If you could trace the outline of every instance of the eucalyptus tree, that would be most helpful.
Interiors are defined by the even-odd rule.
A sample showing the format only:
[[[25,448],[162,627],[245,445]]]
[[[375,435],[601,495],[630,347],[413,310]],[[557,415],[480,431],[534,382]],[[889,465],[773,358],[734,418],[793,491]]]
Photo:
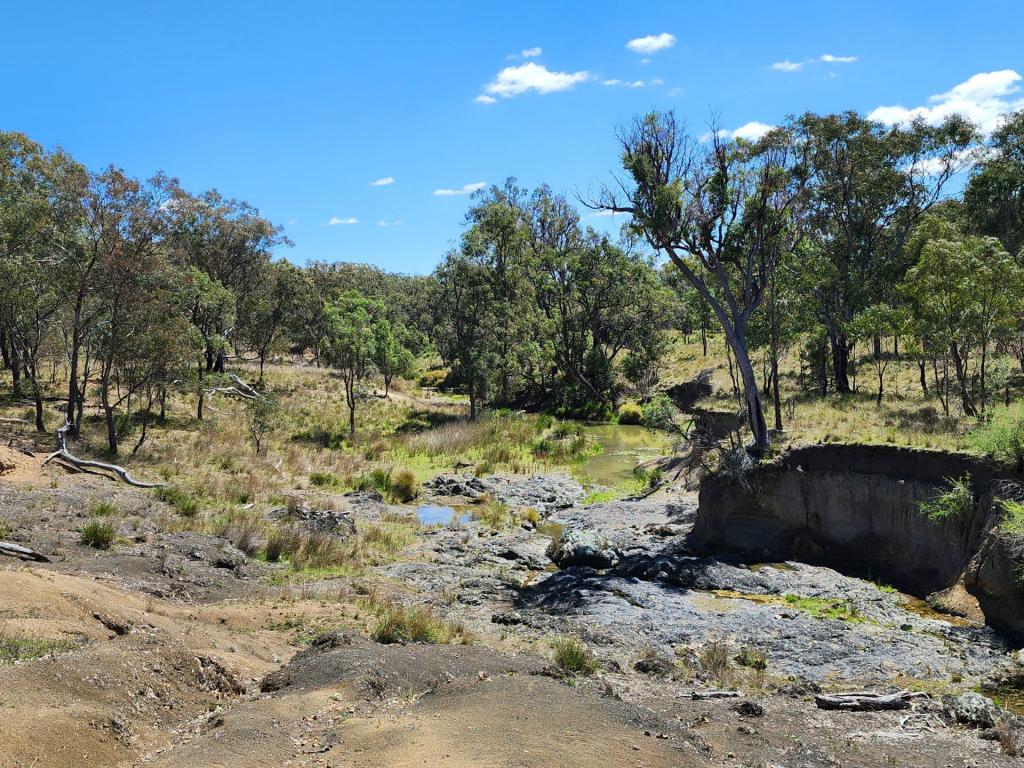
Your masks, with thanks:
[[[940,200],[944,188],[952,177],[967,166],[969,150],[978,137],[973,126],[960,116],[953,116],[937,127],[920,122],[888,127],[853,112],[825,115],[807,114],[790,122],[789,128],[806,154],[809,180],[804,212],[809,245],[805,262],[820,321],[828,335],[836,391],[850,392],[850,367],[853,342],[846,330],[858,312],[876,303],[894,301],[894,289],[910,265],[903,251],[907,237],[924,212]]]
[[[776,128],[755,143],[727,139],[717,130],[704,142],[691,138],[672,113],[651,113],[637,120],[620,135],[623,167],[627,175],[614,187],[605,187],[594,207],[633,215],[631,226],[656,250],[665,254],[713,310],[738,365],[753,440],[750,449],[755,454],[763,453],[771,444],[749,350],[746,327],[763,298],[781,254],[794,250],[801,234],[797,222],[805,179],[798,146],[791,131]]]
[[[39,373],[40,359],[48,347],[53,354],[61,305],[58,283],[64,248],[76,225],[77,201],[66,194],[68,177],[80,174],[81,168],[62,151],[48,152],[21,134],[0,132],[0,334],[4,341],[4,357],[11,370],[15,396],[22,395],[21,376],[25,375],[34,405],[36,430],[45,431],[42,389]]]
[[[164,244],[170,221],[168,202],[175,193],[177,181],[160,174],[146,181],[131,178],[119,169],[111,167],[96,177],[90,188],[90,203],[102,210],[99,217],[100,227],[95,234],[99,244],[99,259],[95,291],[103,319],[94,332],[97,364],[97,384],[106,425],[108,449],[113,456],[120,450],[115,412],[149,377],[133,374],[126,382],[119,378],[119,372],[131,369],[137,364],[140,351],[147,348],[141,340],[164,322],[172,304],[167,298],[170,294],[166,287],[171,271],[167,262]]]
[[[260,215],[258,210],[244,201],[225,198],[214,189],[196,196],[179,189],[167,206],[173,211],[173,224],[168,233],[168,242],[174,261],[181,267],[193,267],[234,294],[237,302],[244,301],[249,292],[261,290],[260,279],[264,274],[274,248],[292,243],[283,235],[283,230]],[[206,351],[207,371],[223,373],[226,357],[226,346],[222,344],[218,348],[208,347]],[[212,342],[229,341],[235,329],[233,325],[217,325],[206,338]]]
[[[344,384],[350,434],[354,435],[356,431],[355,415],[359,397],[359,386],[372,370],[374,350],[374,319],[384,316],[383,303],[366,298],[355,291],[347,291],[335,302],[325,306],[327,321],[327,334],[323,342],[324,358],[328,365],[339,372]]]
[[[494,331],[500,321],[495,309],[494,285],[486,267],[465,243],[462,250],[450,252],[434,272],[437,283],[436,316],[434,326],[435,343],[442,359],[450,367],[455,378],[465,385],[469,400],[471,421],[476,419],[482,405],[488,398],[491,391],[489,374],[494,370],[493,361],[499,354]]]
[[[1019,263],[1024,264],[1024,110],[1005,116],[1003,123],[993,132],[987,152],[975,169],[964,191],[964,202],[973,227],[977,233],[998,238],[1004,247]]]
[[[267,264],[258,274],[257,279],[239,299],[237,308],[238,322],[238,339],[257,354],[259,363],[259,381],[262,386],[264,378],[264,367],[268,355],[281,343],[289,318],[297,314],[303,295],[303,281],[301,271],[286,261]]]
[[[929,344],[948,353],[953,364],[964,414],[974,416],[985,409],[988,396],[988,362],[993,340],[1014,326],[1019,316],[1019,306],[1024,297],[1024,269],[1017,264],[996,238],[965,235],[952,224],[933,217],[924,220],[914,236],[921,241],[915,248],[920,254],[918,263],[909,271],[901,288],[911,305],[921,336],[929,340]],[[978,384],[977,394],[974,385],[975,378]]]

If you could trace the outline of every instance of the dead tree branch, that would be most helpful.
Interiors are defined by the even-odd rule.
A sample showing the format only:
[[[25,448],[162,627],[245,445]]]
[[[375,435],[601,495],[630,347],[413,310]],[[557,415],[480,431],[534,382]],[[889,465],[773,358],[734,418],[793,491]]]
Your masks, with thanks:
[[[115,475],[128,485],[141,488],[154,488],[163,487],[164,483],[148,483],[136,480],[131,476],[128,470],[121,466],[103,462],[81,459],[70,453],[67,448],[67,434],[72,425],[68,422],[56,432],[57,444],[57,450],[47,456],[43,464],[44,466],[52,460],[57,460],[65,463],[76,469],[86,472],[97,470],[94,474],[111,473]]]

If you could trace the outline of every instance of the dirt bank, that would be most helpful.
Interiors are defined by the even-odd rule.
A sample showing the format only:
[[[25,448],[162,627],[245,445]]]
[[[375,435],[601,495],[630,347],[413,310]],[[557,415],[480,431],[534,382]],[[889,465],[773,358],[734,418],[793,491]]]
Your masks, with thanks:
[[[882,581],[921,597],[943,593],[965,613],[978,612],[989,624],[1024,640],[1024,588],[1019,571],[1021,563],[1008,540],[998,533],[999,506],[993,503],[996,482],[1007,478],[985,463],[966,455],[883,446],[825,445],[797,449],[747,474],[743,484],[720,476],[703,483],[692,540],[703,551],[736,552],[759,559],[795,559]],[[968,514],[935,521],[920,512],[920,502],[948,489],[948,478],[971,477],[974,501]]]

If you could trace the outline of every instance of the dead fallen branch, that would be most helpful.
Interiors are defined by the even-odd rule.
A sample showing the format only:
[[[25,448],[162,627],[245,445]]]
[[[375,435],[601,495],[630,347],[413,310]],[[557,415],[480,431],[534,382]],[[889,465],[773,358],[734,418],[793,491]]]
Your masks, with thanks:
[[[47,456],[43,464],[44,466],[54,460],[62,462],[76,469],[94,474],[111,473],[119,478],[128,485],[141,488],[154,488],[163,487],[164,483],[148,483],[136,480],[131,476],[128,470],[121,466],[92,460],[80,459],[69,452],[66,445],[67,439],[67,433],[71,427],[70,423],[67,423],[57,431],[57,450]]]
[[[815,702],[818,708],[829,710],[860,711],[900,710],[910,708],[913,699],[921,697],[927,698],[927,694],[904,690],[891,694],[882,694],[864,691],[829,694],[819,694],[815,696]]]
[[[32,560],[38,562],[50,562],[49,558],[29,548],[10,542],[4,541],[0,541],[0,554],[8,555],[25,560]]]
[[[255,400],[260,398],[259,393],[234,374],[229,377],[234,386],[224,387],[213,387],[206,390],[206,394],[211,397],[217,394],[242,398],[248,400]]]
[[[709,691],[693,691],[688,694],[683,694],[693,700],[705,700],[729,698],[737,698],[741,696],[740,691],[718,690],[711,690]]]

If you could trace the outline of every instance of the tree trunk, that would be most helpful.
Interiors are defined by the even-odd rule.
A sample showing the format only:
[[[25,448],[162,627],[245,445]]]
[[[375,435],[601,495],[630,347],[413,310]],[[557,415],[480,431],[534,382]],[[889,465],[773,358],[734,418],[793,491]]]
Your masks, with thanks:
[[[748,413],[748,419],[753,438],[752,443],[748,448],[753,455],[759,456],[764,454],[770,446],[770,439],[763,411],[760,394],[757,384],[756,377],[744,340],[738,334],[727,337],[733,353],[743,386],[743,393]]]
[[[977,411],[973,404],[966,377],[966,368],[956,344],[952,344],[950,350],[953,360],[959,386],[964,413],[969,416],[977,416]]]
[[[105,380],[102,384],[102,389],[101,400],[104,411],[107,432],[108,448],[109,452],[112,456],[116,456],[118,452],[118,441],[116,429],[116,424],[114,416],[114,410],[110,404],[109,399],[109,385]]]
[[[12,376],[13,397],[18,398],[23,396],[21,383],[22,367],[19,351],[16,342],[12,339],[10,353],[10,361]]]
[[[778,359],[776,355],[772,356],[772,372],[773,400],[775,424],[775,429],[780,432],[783,428],[781,412],[781,407],[778,366]]]
[[[851,392],[849,373],[851,347],[845,335],[841,331],[829,332],[829,338],[831,349],[836,392],[840,394],[847,394]]]
[[[928,389],[926,375],[926,365],[923,359],[918,361],[919,373],[919,379],[922,393],[926,398],[928,395]]]

